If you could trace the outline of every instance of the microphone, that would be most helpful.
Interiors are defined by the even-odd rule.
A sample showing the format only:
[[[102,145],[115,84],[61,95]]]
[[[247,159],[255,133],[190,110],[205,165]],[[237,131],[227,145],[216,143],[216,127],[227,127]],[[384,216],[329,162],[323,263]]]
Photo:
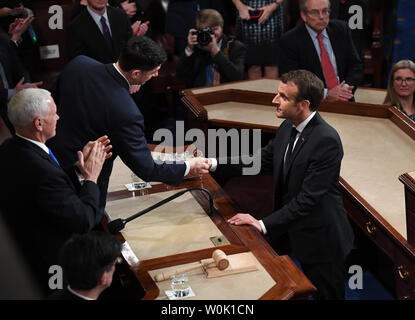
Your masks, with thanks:
[[[111,234],[115,234],[122,230],[129,221],[133,220],[146,213],[180,196],[189,191],[197,190],[205,192],[209,198],[210,210],[208,214],[209,216],[213,215],[213,198],[211,194],[207,189],[199,187],[192,187],[183,190],[167,198],[162,200],[155,204],[129,217],[125,219],[117,218],[119,219],[114,220],[107,224],[108,229]]]

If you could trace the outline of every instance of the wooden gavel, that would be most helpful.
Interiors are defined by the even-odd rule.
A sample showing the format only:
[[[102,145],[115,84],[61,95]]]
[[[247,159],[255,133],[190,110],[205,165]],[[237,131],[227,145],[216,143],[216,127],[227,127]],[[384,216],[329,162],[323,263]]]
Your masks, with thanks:
[[[155,281],[160,282],[166,280],[168,280],[171,276],[184,273],[201,267],[205,269],[210,268],[216,267],[220,270],[224,270],[229,266],[229,262],[225,253],[221,250],[217,249],[212,254],[213,262],[204,264],[200,263],[196,265],[184,267],[178,269],[160,273],[155,276]]]

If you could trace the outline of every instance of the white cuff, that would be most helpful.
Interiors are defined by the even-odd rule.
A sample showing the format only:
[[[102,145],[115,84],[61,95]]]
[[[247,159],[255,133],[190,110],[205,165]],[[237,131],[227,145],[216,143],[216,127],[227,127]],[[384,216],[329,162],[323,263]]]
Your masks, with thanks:
[[[193,51],[188,51],[188,47],[186,47],[185,50],[185,55],[188,57],[192,55],[193,53]]]
[[[260,224],[262,229],[262,233],[265,235],[267,232],[267,231],[264,224],[262,220],[259,220],[259,224]]]
[[[211,167],[209,171],[214,172],[216,171],[218,163],[216,158],[208,158],[210,159],[212,163]]]
[[[187,176],[189,173],[190,169],[190,165],[188,161],[184,161],[185,165],[186,165],[186,169],[184,175],[185,176]]]

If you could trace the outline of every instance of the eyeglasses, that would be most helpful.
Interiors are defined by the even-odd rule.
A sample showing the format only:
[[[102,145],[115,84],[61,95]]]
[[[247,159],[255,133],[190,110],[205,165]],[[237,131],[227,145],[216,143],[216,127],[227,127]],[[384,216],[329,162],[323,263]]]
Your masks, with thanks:
[[[310,15],[311,17],[316,18],[320,16],[321,13],[324,16],[329,16],[331,12],[331,10],[327,8],[320,11],[316,9],[311,10],[307,10],[306,13]]]
[[[395,82],[400,85],[404,82],[406,82],[406,84],[411,85],[413,82],[414,84],[415,79],[413,78],[403,78],[399,77],[394,79]]]

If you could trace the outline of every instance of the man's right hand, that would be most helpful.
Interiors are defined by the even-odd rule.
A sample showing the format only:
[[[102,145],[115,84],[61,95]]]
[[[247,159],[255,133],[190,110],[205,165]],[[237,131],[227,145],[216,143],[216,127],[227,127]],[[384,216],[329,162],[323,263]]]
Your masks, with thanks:
[[[78,160],[77,165],[85,179],[97,183],[97,180],[102,169],[103,164],[106,159],[113,154],[107,152],[113,147],[110,145],[108,145],[109,141],[105,135],[95,141],[88,143],[83,149],[83,151],[78,151]],[[85,158],[84,152],[88,155]]]
[[[189,51],[193,52],[194,46],[198,44],[197,38],[197,34],[192,34],[198,30],[192,28],[192,29],[189,30],[187,40],[187,47]]]
[[[43,81],[41,81],[33,83],[24,83],[24,77],[22,77],[15,87],[14,89],[15,93],[16,93],[24,89],[29,88],[37,88],[43,84]]]
[[[24,19],[20,18],[16,18],[14,22],[9,25],[9,28],[8,33],[9,33],[12,40],[19,40],[24,32],[26,31],[34,19],[34,15],[31,15]]]
[[[136,13],[136,6],[135,2],[131,2],[131,3],[127,0],[125,1],[120,3],[121,6],[128,16],[130,18],[132,18]]]
[[[330,101],[349,101],[354,96],[352,91],[354,87],[355,86],[349,86],[345,85],[345,81],[342,81],[340,84],[335,87],[328,90],[327,93],[326,99]]]
[[[197,175],[209,173],[209,171],[211,164],[209,160],[209,159],[201,157],[196,157],[188,160],[190,166],[190,170],[188,174],[189,175]]]

